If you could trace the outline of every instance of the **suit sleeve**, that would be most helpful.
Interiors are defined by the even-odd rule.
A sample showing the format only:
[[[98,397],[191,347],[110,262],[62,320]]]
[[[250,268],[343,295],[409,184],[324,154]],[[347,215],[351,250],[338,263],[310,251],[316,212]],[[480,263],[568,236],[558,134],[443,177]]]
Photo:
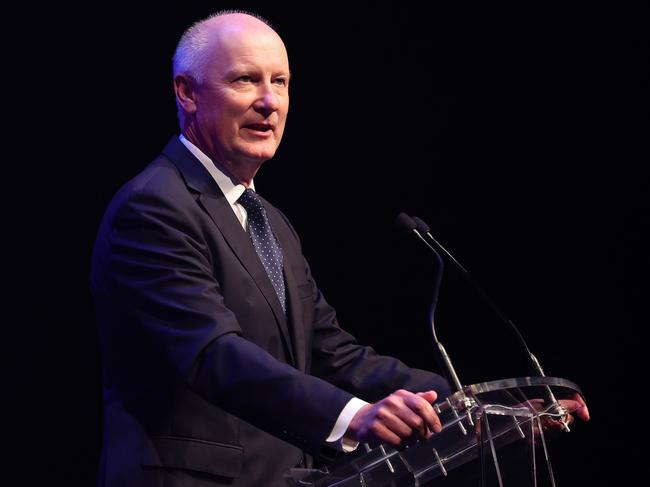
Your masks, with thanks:
[[[439,401],[446,398],[451,392],[448,382],[441,376],[431,372],[409,367],[396,358],[377,354],[372,347],[360,345],[353,336],[340,328],[334,310],[327,302],[314,283],[315,291],[315,317],[313,347],[312,351],[313,357],[312,373],[368,402],[375,402],[401,388],[414,392],[433,390],[437,392]]]
[[[409,367],[396,358],[379,355],[370,347],[360,345],[354,337],[339,326],[335,310],[329,305],[313,279],[309,265],[303,257],[305,277],[312,286],[314,312],[311,373],[343,389],[368,402],[375,402],[400,389],[406,389],[415,392],[434,390],[438,393],[438,401],[450,396],[451,390],[446,379],[439,375],[428,371]],[[300,254],[300,239],[287,218],[280,213],[289,230],[293,235]]]
[[[141,191],[119,196],[111,206],[99,234],[93,261],[92,285],[96,300],[121,309],[121,315],[129,317],[129,323],[135,323],[135,330],[121,331],[128,341],[134,337],[154,352],[145,352],[161,359],[161,373],[186,381],[198,393],[226,411],[272,434],[310,451],[317,451],[329,433],[340,411],[352,396],[322,379],[306,375],[274,358],[263,349],[243,338],[236,316],[225,306],[214,272],[212,259],[202,236],[201,221],[194,212],[201,211],[192,199],[171,202],[169,197],[158,196],[155,191]]]

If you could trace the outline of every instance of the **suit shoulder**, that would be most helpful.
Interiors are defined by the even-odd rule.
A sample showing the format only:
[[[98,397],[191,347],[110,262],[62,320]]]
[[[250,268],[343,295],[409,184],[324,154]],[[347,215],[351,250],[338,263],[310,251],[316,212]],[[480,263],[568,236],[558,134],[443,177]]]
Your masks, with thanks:
[[[145,167],[140,173],[123,185],[116,194],[116,198],[120,196],[124,196],[133,193],[151,193],[159,195],[166,195],[181,190],[187,193],[187,189],[183,179],[177,167],[168,159],[164,156],[160,155]]]
[[[112,198],[104,214],[103,223],[110,222],[120,215],[144,215],[145,213],[162,211],[170,215],[175,213],[180,214],[196,209],[195,199],[175,164],[166,157],[161,155],[151,162],[138,174],[122,186]]]

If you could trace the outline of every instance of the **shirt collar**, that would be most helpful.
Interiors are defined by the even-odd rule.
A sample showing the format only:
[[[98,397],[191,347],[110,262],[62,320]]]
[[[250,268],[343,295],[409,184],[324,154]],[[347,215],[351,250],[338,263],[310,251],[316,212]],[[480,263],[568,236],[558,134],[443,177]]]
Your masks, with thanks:
[[[181,134],[178,138],[196,158],[197,158],[210,174],[217,184],[231,206],[235,205],[240,196],[242,195],[246,188],[243,184],[235,184],[229,176],[224,172],[203,152],[196,146]],[[250,188],[255,190],[254,182],[251,180]]]

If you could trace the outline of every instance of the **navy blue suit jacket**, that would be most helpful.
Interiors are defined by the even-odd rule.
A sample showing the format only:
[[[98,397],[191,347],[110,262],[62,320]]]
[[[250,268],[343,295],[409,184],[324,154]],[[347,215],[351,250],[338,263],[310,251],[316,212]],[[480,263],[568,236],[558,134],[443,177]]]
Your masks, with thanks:
[[[270,222],[283,250],[288,309],[286,316],[250,240],[219,188],[200,162],[174,136],[160,156],[118,192],[110,204],[100,226],[93,254],[91,284],[95,301],[102,353],[105,409],[104,439],[98,482],[101,486],[281,486],[283,472],[304,462],[304,452],[318,453],[341,411],[353,394],[373,402],[402,387],[414,391],[436,389],[441,397],[448,395],[448,385],[441,377],[425,371],[409,368],[396,359],[377,355],[371,348],[361,346],[338,325],[334,311],[327,303],[315,283],[301,251],[299,238],[283,214],[264,200]]]

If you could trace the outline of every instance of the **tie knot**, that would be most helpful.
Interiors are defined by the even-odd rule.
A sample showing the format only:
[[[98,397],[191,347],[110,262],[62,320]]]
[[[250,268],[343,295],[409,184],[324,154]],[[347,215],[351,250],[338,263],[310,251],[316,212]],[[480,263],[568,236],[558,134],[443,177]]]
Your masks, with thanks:
[[[264,208],[260,199],[258,195],[251,188],[247,188],[237,201],[240,204],[245,208],[248,213],[262,213]]]

